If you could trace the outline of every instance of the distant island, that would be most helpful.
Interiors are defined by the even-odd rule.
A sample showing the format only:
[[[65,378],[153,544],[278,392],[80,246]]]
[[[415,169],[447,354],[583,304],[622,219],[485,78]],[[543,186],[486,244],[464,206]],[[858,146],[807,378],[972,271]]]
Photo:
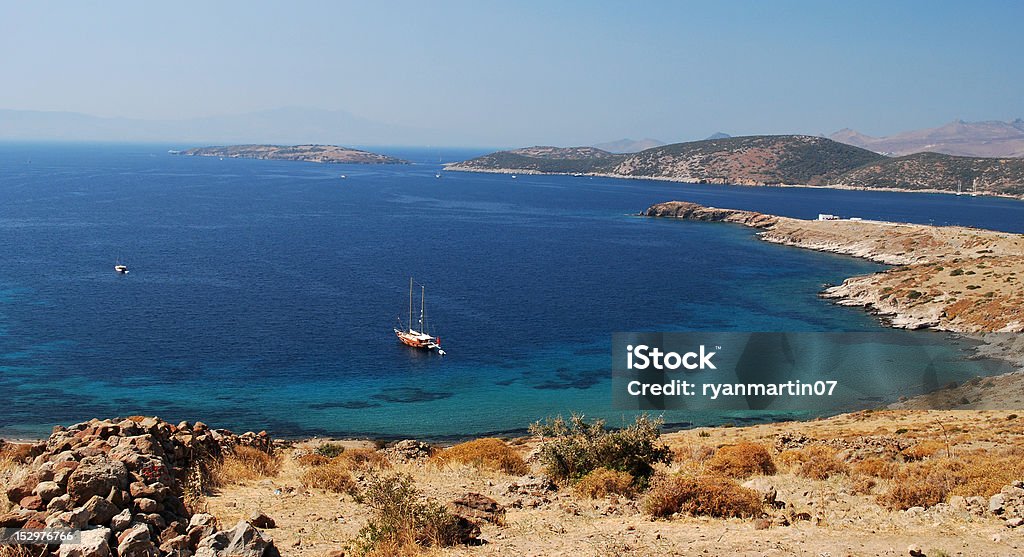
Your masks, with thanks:
[[[251,144],[249,145],[214,146],[195,148],[179,151],[172,151],[172,155],[199,156],[234,158],[246,158],[266,160],[285,160],[324,163],[375,164],[409,164],[408,161],[393,157],[361,150],[331,145],[318,145],[314,144],[289,146]]]
[[[913,191],[973,193],[1019,197],[1024,195],[1024,159],[960,157],[935,153],[921,153],[894,158],[822,137],[801,135],[732,137],[673,144],[653,148],[632,154],[617,154],[591,147],[536,147],[496,152],[466,161],[446,165],[447,170],[528,174],[537,173],[600,175],[613,177],[657,179],[693,183],[751,185],[781,185]]]

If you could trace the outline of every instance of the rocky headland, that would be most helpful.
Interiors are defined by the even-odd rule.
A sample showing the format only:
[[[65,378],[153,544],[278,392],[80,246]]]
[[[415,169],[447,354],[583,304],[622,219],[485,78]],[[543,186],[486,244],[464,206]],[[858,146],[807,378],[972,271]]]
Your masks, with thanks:
[[[323,163],[372,164],[408,164],[408,161],[389,156],[366,151],[331,145],[312,145],[283,146],[275,145],[241,145],[201,147],[171,153],[186,156],[199,156],[233,158],[247,158],[265,160],[284,160]]]
[[[821,295],[842,305],[861,306],[885,318],[891,326],[910,329],[928,328],[963,333],[1024,332],[1024,235],[955,226],[945,227],[863,220],[802,220],[747,211],[706,207],[692,203],[672,201],[651,206],[642,214],[652,217],[668,217],[699,221],[735,223],[755,228],[760,239],[774,243],[853,256],[895,266],[887,271],[847,279],[840,285],[827,288]]]
[[[759,186],[767,185],[948,193],[964,190],[983,195],[1024,197],[1024,159],[967,157],[933,153],[919,153],[895,158],[821,137],[801,135],[762,136],[729,137],[659,146],[634,153],[618,154],[591,147],[564,148],[554,147],[533,147],[497,152],[446,166],[447,170],[525,174],[576,174],[622,178],[665,180],[690,183]]]

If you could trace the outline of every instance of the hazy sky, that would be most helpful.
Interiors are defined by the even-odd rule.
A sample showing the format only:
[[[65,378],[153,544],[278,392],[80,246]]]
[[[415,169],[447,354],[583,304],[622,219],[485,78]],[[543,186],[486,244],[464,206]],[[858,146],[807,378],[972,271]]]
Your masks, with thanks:
[[[368,119],[437,131],[438,143],[472,135],[488,145],[584,144],[626,137],[652,137],[667,141],[701,138],[719,130],[734,135],[758,133],[829,133],[848,126],[873,135],[938,125],[954,119],[976,120],[1024,118],[1024,2],[711,1],[703,2],[492,1],[440,2],[138,2],[24,2],[0,4],[0,108],[73,111],[102,116],[161,119],[228,114],[288,106],[343,110]]]

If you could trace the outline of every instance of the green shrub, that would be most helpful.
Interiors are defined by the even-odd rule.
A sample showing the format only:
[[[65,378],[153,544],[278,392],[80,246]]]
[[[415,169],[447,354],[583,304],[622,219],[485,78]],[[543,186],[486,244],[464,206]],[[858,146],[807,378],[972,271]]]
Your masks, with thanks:
[[[320,445],[315,449],[315,453],[326,458],[334,458],[342,454],[345,450],[345,446],[335,443],[325,443]]]
[[[673,455],[668,447],[658,442],[662,420],[653,420],[647,415],[638,416],[634,423],[624,428],[616,430],[606,429],[604,420],[586,421],[582,415],[573,415],[568,422],[560,417],[532,424],[530,432],[543,438],[539,451],[539,458],[547,474],[553,479],[560,482],[574,482],[600,467],[628,473],[635,478],[638,487],[644,487],[653,472],[655,463],[670,463]]]
[[[434,501],[421,500],[412,478],[404,473],[384,476],[371,476],[366,488],[359,499],[370,507],[372,515],[369,521],[360,531],[355,545],[358,554],[373,554],[390,553],[389,548],[432,547],[448,547],[460,542],[460,526],[458,518],[448,512],[444,506]]]

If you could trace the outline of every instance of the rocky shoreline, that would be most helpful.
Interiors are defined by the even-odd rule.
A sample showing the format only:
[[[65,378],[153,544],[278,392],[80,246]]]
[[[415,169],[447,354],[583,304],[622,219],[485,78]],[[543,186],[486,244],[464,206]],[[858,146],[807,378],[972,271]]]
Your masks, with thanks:
[[[672,201],[653,205],[643,212],[643,216],[677,218],[696,221],[733,223],[756,228],[759,239],[778,244],[858,257],[896,267],[879,273],[848,278],[842,284],[825,289],[820,295],[841,305],[862,307],[884,318],[891,327],[911,329],[928,328],[943,331],[972,334],[993,332],[1014,333],[1024,332],[1024,236],[966,227],[945,227],[863,220],[835,220],[811,221],[739,210],[706,207],[693,203]]]

